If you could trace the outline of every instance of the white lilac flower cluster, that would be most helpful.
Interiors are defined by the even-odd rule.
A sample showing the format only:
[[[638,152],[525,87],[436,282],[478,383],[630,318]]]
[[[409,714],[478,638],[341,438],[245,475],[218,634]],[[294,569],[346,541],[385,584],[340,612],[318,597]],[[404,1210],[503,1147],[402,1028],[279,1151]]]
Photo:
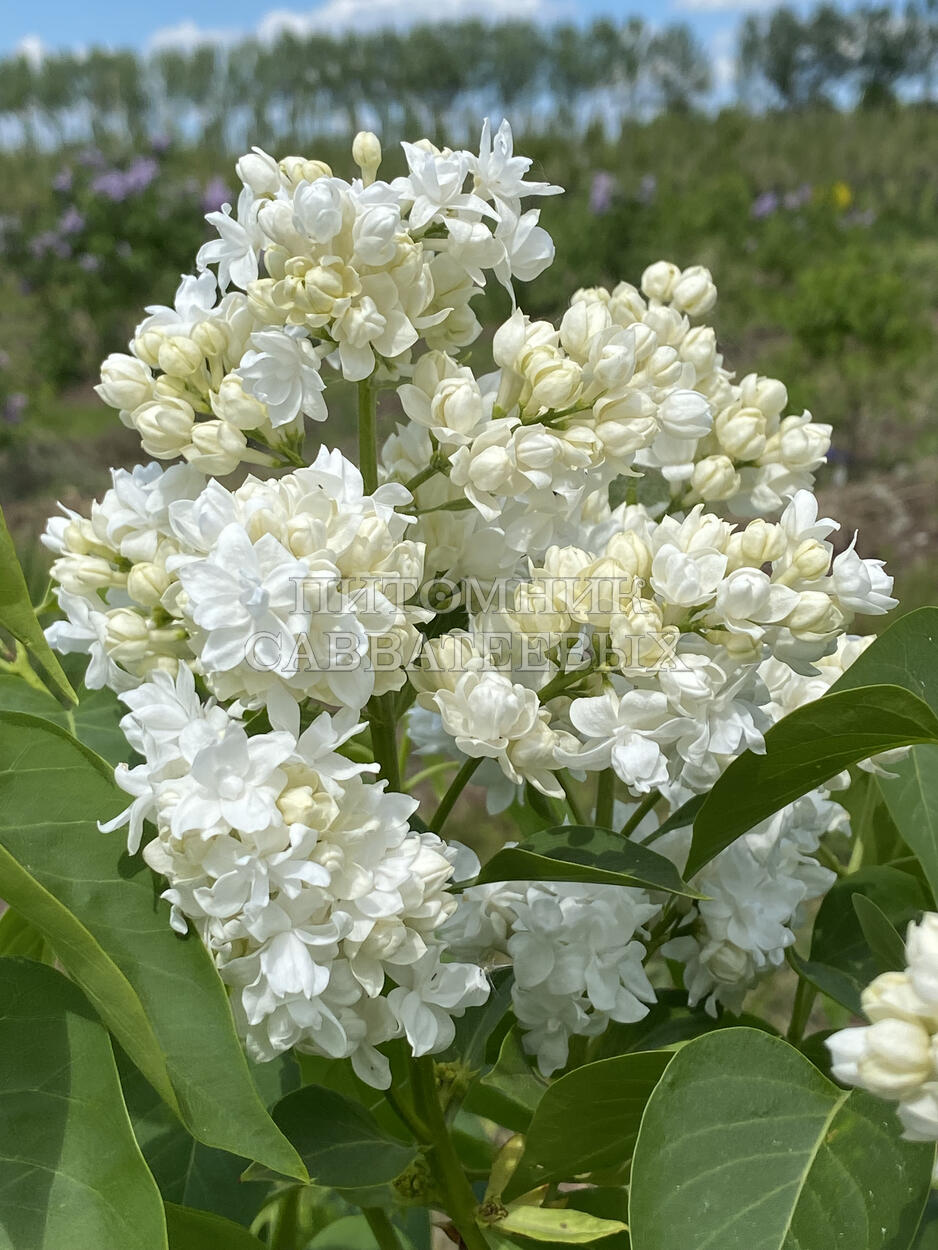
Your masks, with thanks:
[[[198,253],[199,275],[184,276],[172,307],[153,307],[135,332],[128,355],[114,354],[105,361],[98,392],[140,436],[145,452],[164,460],[180,456],[206,474],[225,475],[243,462],[276,463],[263,447],[296,458],[305,420],[325,421],[323,363],[349,381],[397,378],[408,371],[417,342],[445,351],[470,345],[482,330],[470,306],[490,272],[510,289],[512,278],[532,279],[554,258],[551,238],[538,224],[539,210],[522,208],[522,197],[558,193],[550,184],[524,181],[531,160],[514,155],[510,128],[505,122],[494,135],[485,123],[479,152],[439,150],[427,141],[403,145],[408,173],[389,182],[375,178],[383,155],[375,135],[360,134],[352,150],[361,175],[350,180],[335,176],[326,163],[297,156],[277,160],[256,148],[237,163],[242,188],[234,212],[229,204],[206,218],[219,234]]]
[[[534,1056],[545,1077],[566,1065],[571,1037],[597,1037],[611,1021],[630,1024],[645,1016],[656,995],[643,966],[647,923],[660,912],[660,904],[652,902],[644,891],[610,885],[534,882],[484,885],[467,889],[453,919],[446,924],[442,935],[456,955],[493,968],[509,962],[513,970],[512,1007],[522,1032],[525,1050]]]
[[[860,1001],[870,1025],[843,1029],[827,1039],[834,1078],[846,1084],[858,1086],[895,1103],[906,1139],[928,1142],[938,1141],[938,914],[928,912],[918,924],[910,924],[905,944],[906,970],[880,974],[863,992]]]
[[[120,726],[144,762],[117,770],[117,781],[134,801],[107,829],[130,822],[129,850],[138,851],[147,818],[157,831],[142,850],[148,864],[171,883],[164,895],[173,905],[173,923],[184,932],[193,920],[231,991],[236,1017],[253,1057],[266,1061],[289,1047],[334,1058],[350,1057],[358,1074],[371,1085],[386,1088],[391,1081],[387,1058],[376,1049],[381,1042],[405,1035],[415,1055],[439,1052],[454,1040],[453,1018],[488,997],[488,982],[479,966],[445,961],[438,931],[456,907],[448,888],[457,852],[431,832],[412,833],[408,822],[418,802],[362,777],[377,766],[350,762],[338,749],[363,728],[350,708],[331,716],[324,711],[301,733],[298,716],[271,731],[249,735],[243,721],[228,708],[199,699],[191,669],[181,664],[175,680],[162,671],[121,697],[130,709]]]
[[[533,278],[552,260],[552,241],[522,199],[560,190],[533,180],[505,125],[484,129],[478,154],[405,143],[405,174],[382,182],[378,139],[362,133],[352,145],[359,176],[343,179],[318,160],[250,153],[237,164],[243,186],[236,209],[208,215],[219,236],[204,246],[170,308],[151,307],[125,354],[107,358],[98,390],[157,462],[113,473],[112,486],[86,517],[65,510],[46,530],[62,619],[47,631],[56,649],[88,653],[87,685],[115,689],[131,708],[123,728],[145,763],[120,772],[135,846],[148,819],[158,830],[143,852],[167,881],[176,923],[193,922],[214,955],[253,1053],[268,1056],[292,1045],[354,1058],[365,1079],[387,1079],[380,1043],[403,1033],[420,1054],[446,1046],[454,1016],[485,995],[484,964],[508,961],[515,967],[514,1004],[529,1049],[546,1073],[564,1065],[569,1039],[639,1017],[655,997],[643,967],[649,930],[663,899],[616,887],[532,882],[469,888],[457,903],[448,891],[451,851],[419,821],[386,749],[405,716],[410,750],[429,768],[442,753],[473,766],[494,811],[534,790],[573,811],[569,781],[609,772],[620,802],[651,812],[633,836],[708,788],[743,750],[763,751],[765,730],[794,707],[821,694],[862,648],[848,633],[856,614],[882,614],[895,603],[881,562],[832,545],[836,522],[819,516],[813,485],[831,429],[788,409],[784,385],[752,373],[735,382],[703,318],[717,294],[707,270],[655,263],[635,286],[578,290],[557,324],[531,320],[515,306],[512,280]],[[832,876],[815,858],[822,835],[845,824],[844,810],[819,790],[754,830],[707,866],[667,950],[683,962],[690,1000],[737,1009],[758,975],[780,964],[804,905],[827,890]],[[334,450],[306,450],[307,421],[324,422],[329,377],[359,385],[362,469]],[[464,351],[481,333],[470,303],[491,276],[507,288],[511,312],[493,336],[493,370],[478,373]],[[399,425],[371,446],[377,389],[396,400]],[[678,832],[655,843],[682,867],[687,838]],[[385,781],[357,762],[381,755]]]

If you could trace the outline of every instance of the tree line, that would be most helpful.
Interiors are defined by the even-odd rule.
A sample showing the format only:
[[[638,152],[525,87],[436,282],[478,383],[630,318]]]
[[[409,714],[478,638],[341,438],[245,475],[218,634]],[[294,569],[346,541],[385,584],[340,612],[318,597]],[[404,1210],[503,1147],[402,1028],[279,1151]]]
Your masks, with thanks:
[[[140,143],[159,136],[239,149],[247,141],[274,145],[374,125],[387,135],[458,130],[483,113],[506,114],[530,128],[559,120],[568,127],[702,108],[735,97],[742,106],[755,109],[817,105],[883,104],[904,96],[931,101],[938,58],[938,0],[912,0],[904,6],[870,4],[848,12],[826,3],[805,16],[788,7],[746,18],[740,26],[731,75],[713,73],[712,55],[685,23],[655,28],[639,18],[546,26],[518,20],[492,24],[471,20],[357,34],[283,32],[273,40],[246,39],[232,43],[207,42],[190,48],[162,47],[145,54],[97,49],[84,53],[58,52],[36,57],[21,53],[0,61],[0,141],[7,146],[52,146],[75,141]]]

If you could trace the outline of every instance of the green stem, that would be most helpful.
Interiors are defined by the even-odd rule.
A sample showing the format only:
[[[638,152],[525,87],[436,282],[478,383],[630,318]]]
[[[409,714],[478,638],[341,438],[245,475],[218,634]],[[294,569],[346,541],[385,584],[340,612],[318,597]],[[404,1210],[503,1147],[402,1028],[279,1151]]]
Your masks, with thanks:
[[[788,1041],[795,1045],[799,1044],[803,1038],[814,1003],[817,991],[807,980],[799,978],[794,998],[791,1021],[786,1036]]]
[[[380,1250],[402,1250],[402,1244],[395,1229],[384,1211],[380,1208],[362,1208],[362,1212]]]
[[[395,722],[393,715],[393,706],[388,703],[394,695],[374,697],[369,703],[368,714],[374,758],[380,765],[382,774],[387,780],[390,791],[401,791],[401,783]]]
[[[427,766],[406,780],[405,787],[408,792],[412,791],[416,786],[457,766],[457,760],[448,760]]]
[[[476,758],[468,758],[457,773],[447,790],[430,820],[429,826],[432,831],[438,834],[462,791],[482,761],[481,757]]]
[[[487,1239],[476,1221],[478,1203],[457,1154],[447,1127],[437,1091],[434,1064],[430,1056],[411,1060],[412,1083],[418,1107],[429,1131],[431,1149],[429,1155],[429,1161],[448,1214],[455,1225],[467,1250],[490,1250]]]
[[[620,833],[622,837],[630,837],[644,818],[654,807],[661,798],[660,792],[654,788],[642,799],[621,828]],[[653,841],[656,835],[653,833],[649,841]]]
[[[358,383],[358,416],[359,466],[363,480],[364,493],[371,496],[378,487],[376,416],[376,392],[368,379]]]
[[[277,1207],[269,1243],[270,1250],[299,1250],[299,1233],[298,1222],[301,1186],[292,1186],[283,1193]]]
[[[448,467],[448,461],[439,462],[434,457],[427,466],[404,483],[406,489],[412,493],[422,484],[436,475],[445,471]]]
[[[616,779],[616,775],[610,767],[599,773],[597,782],[595,818],[595,825],[602,828],[611,828],[613,819]]]
[[[589,675],[590,669],[581,669],[573,672],[559,672],[543,687],[538,692],[539,701],[543,704],[555,697],[568,687],[577,683]]]
[[[564,770],[555,774],[565,794],[568,806],[575,822],[581,826],[587,823],[583,813],[578,803],[572,781]]]

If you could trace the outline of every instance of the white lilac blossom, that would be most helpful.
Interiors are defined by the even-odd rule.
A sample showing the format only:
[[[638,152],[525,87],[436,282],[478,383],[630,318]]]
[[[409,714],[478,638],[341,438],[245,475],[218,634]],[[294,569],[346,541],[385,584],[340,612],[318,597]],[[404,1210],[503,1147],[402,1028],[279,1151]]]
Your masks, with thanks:
[[[215,230],[168,306],[150,306],[125,352],[104,360],[98,394],[138,436],[150,463],[114,473],[111,487],[86,516],[64,508],[44,534],[62,617],[47,632],[57,650],[87,654],[86,684],[116,690],[129,710],[121,725],[140,762],[120,769],[130,844],[164,877],[175,926],[194,925],[216,961],[251,1053],[266,1059],[292,1046],[354,1061],[362,1078],[382,1086],[390,1078],[381,1043],[403,1035],[417,1056],[446,1049],[460,1012],[485,1000],[488,965],[513,966],[512,1003],[529,1051],[546,1074],[566,1064],[570,1039],[641,1018],[656,997],[644,966],[649,926],[661,917],[663,897],[617,886],[534,882],[469,887],[458,905],[449,888],[457,851],[420,823],[387,747],[471,773],[494,813],[530,796],[565,820],[572,780],[606,773],[617,789],[616,820],[653,811],[631,836],[712,784],[784,714],[823,694],[867,644],[849,633],[857,616],[883,614],[895,604],[883,563],[836,539],[837,521],[819,515],[813,480],[830,446],[831,428],[789,408],[781,381],[727,368],[706,317],[718,295],[707,269],[655,262],[640,283],[577,290],[556,325],[517,308],[515,287],[550,264],[554,245],[528,201],[560,190],[530,176],[531,160],[515,152],[510,127],[484,124],[478,153],[405,142],[403,176],[383,181],[377,136],[356,135],[348,177],[317,159],[252,151],[237,161],[238,199],[207,216]],[[805,909],[833,880],[817,858],[822,835],[847,826],[831,781],[743,836],[697,875],[700,900],[666,914],[681,921],[663,950],[680,963],[691,1003],[737,1011],[759,976],[780,965]],[[891,1025],[870,1041],[870,1054],[896,1053],[909,1124],[927,1125],[938,1094],[922,1076],[921,1038]],[[363,467],[305,438],[329,419],[327,384],[336,378],[359,386]],[[495,331],[486,372],[472,300],[492,278],[509,289],[512,312]],[[655,843],[683,867],[686,830]]]
[[[456,899],[447,892],[456,853],[431,832],[415,833],[407,824],[417,802],[364,777],[372,768],[339,755],[340,747],[363,728],[350,710],[320,715],[302,734],[286,728],[248,736],[243,723],[217,705],[201,703],[188,669],[182,666],[175,681],[163,672],[123,697],[130,709],[121,726],[145,762],[117,769],[117,782],[134,798],[130,808],[106,828],[130,822],[130,850],[138,849],[143,816],[153,820],[157,835],[144,845],[144,858],[165,880],[176,927],[195,924],[232,992],[235,1013],[253,1057],[264,1061],[291,1047],[335,1058],[350,1057],[363,1080],[383,1088],[391,1081],[386,1059],[375,1047],[404,1034],[416,1055],[444,1050],[453,1039],[453,1017],[488,997],[488,981],[477,964],[442,962],[439,929],[453,911]]]
[[[546,1077],[566,1065],[571,1037],[597,1037],[611,1020],[631,1024],[646,1015],[656,996],[644,969],[646,925],[661,909],[641,890],[611,886],[546,882],[511,883],[470,887],[461,897],[457,912],[444,928],[444,937],[458,956],[473,959],[492,967],[509,962],[513,968],[512,1006],[523,1033],[523,1045]]]
[[[869,1025],[840,1030],[827,1039],[834,1077],[843,1083],[858,1086],[897,1104],[896,1110],[907,1140],[938,1142],[938,938],[938,914],[926,913],[920,922],[909,924],[905,947],[906,969],[882,974],[864,989],[860,1000]]]

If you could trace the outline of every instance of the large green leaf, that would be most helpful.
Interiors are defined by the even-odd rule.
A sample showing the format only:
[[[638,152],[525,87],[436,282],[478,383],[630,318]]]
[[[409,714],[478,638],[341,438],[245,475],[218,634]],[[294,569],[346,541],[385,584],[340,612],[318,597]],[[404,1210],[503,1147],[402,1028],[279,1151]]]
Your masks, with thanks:
[[[40,717],[59,725],[112,764],[129,760],[133,752],[118,725],[125,710],[110,690],[105,689],[90,691],[82,685],[77,686],[78,704],[72,707],[63,707],[51,694],[28,683],[21,677],[14,674],[0,672],[0,711],[20,712]]]
[[[323,1186],[345,1190],[369,1189],[387,1184],[408,1167],[417,1155],[417,1145],[391,1136],[361,1104],[333,1090],[313,1085],[306,1085],[280,1101],[274,1109],[274,1119],[296,1148],[313,1180]]]
[[[41,932],[11,908],[7,908],[0,917],[0,956],[7,957],[19,956],[51,964],[55,962],[51,948]]]
[[[549,1086],[535,1071],[524,1053],[519,1030],[514,1026],[503,1039],[496,1062],[490,1071],[471,1085],[464,1104],[467,1109],[515,1131],[526,1131],[537,1106]]]
[[[523,846],[506,848],[498,852],[485,864],[476,883],[522,880],[541,880],[600,883],[660,890],[689,897],[699,897],[683,880],[672,862],[649,848],[624,838],[610,830],[591,826],[559,826],[538,832],[528,837]]]
[[[262,1250],[263,1244],[244,1227],[218,1215],[167,1202],[165,1209],[169,1243],[169,1250]]]
[[[934,898],[938,900],[938,747],[930,745],[914,746],[905,759],[890,763],[889,771],[893,776],[875,778],[888,810],[901,836],[918,858]]]
[[[694,835],[686,872],[689,877],[750,828],[852,764],[888,750],[917,743],[938,742],[938,718],[926,703],[899,685],[875,685],[827,695],[790,713],[770,729],[765,737],[765,754],[746,751],[726,769],[707,797],[694,822]]]
[[[906,872],[887,866],[873,866],[839,879],[824,898],[815,921],[810,951],[811,979],[817,985],[819,965],[834,970],[848,980],[851,989],[846,996],[840,991],[831,995],[846,1006],[855,1010],[861,990],[881,972],[885,970],[879,952],[872,947],[862,919],[862,901],[858,912],[857,900],[867,900],[874,906],[887,926],[903,934],[910,921],[917,918],[927,905],[924,889],[919,880]],[[827,977],[827,988],[820,986],[826,994],[837,988],[837,982]]]
[[[907,614],[890,624],[841,676],[832,687],[832,692],[885,683],[901,686],[911,691],[938,712],[938,607],[926,607]]]
[[[25,580],[17,558],[13,542],[1,510],[0,511],[0,625],[25,647],[30,658],[37,663],[54,690],[67,703],[76,703],[76,696],[57,658],[49,646],[33,609]]]
[[[730,1029],[700,1037],[677,1053],[649,1100],[641,1126],[632,1169],[630,1224],[633,1250],[831,1250],[835,1245],[855,1250],[908,1250],[929,1189],[935,1147],[903,1141],[893,1108],[862,1092],[840,1090],[785,1041],[754,1030]]]
[[[242,1184],[241,1177],[250,1160],[202,1144],[192,1137],[123,1052],[118,1052],[117,1061],[125,1100],[137,1141],[165,1201],[226,1216],[246,1225],[257,1215],[269,1195],[269,1188],[261,1184]],[[265,1105],[270,1107],[298,1085],[297,1067],[287,1055],[265,1065],[251,1065],[251,1072]]]
[[[80,984],[111,1031],[157,1091],[201,1142],[261,1161],[284,1174],[306,1177],[298,1157],[270,1119],[253,1085],[235,1030],[226,993],[205,948],[194,936],[179,938],[168,925],[168,906],[157,898],[154,878],[141,860],[120,852],[119,835],[101,835],[95,822],[112,817],[124,803],[107,765],[56,725],[22,714],[0,713],[0,894],[48,938],[64,968]]]
[[[524,1154],[503,1195],[506,1202],[544,1183],[623,1169],[630,1161],[645,1105],[672,1057],[671,1051],[644,1051],[591,1063],[573,1070],[550,1085],[538,1104],[526,1134]]]
[[[4,1125],[0,1146],[0,1241],[17,1250],[165,1250],[167,1240],[160,1195],[134,1140],[124,1104],[108,1035],[79,989],[56,970],[28,959],[0,959],[0,1121]]]

